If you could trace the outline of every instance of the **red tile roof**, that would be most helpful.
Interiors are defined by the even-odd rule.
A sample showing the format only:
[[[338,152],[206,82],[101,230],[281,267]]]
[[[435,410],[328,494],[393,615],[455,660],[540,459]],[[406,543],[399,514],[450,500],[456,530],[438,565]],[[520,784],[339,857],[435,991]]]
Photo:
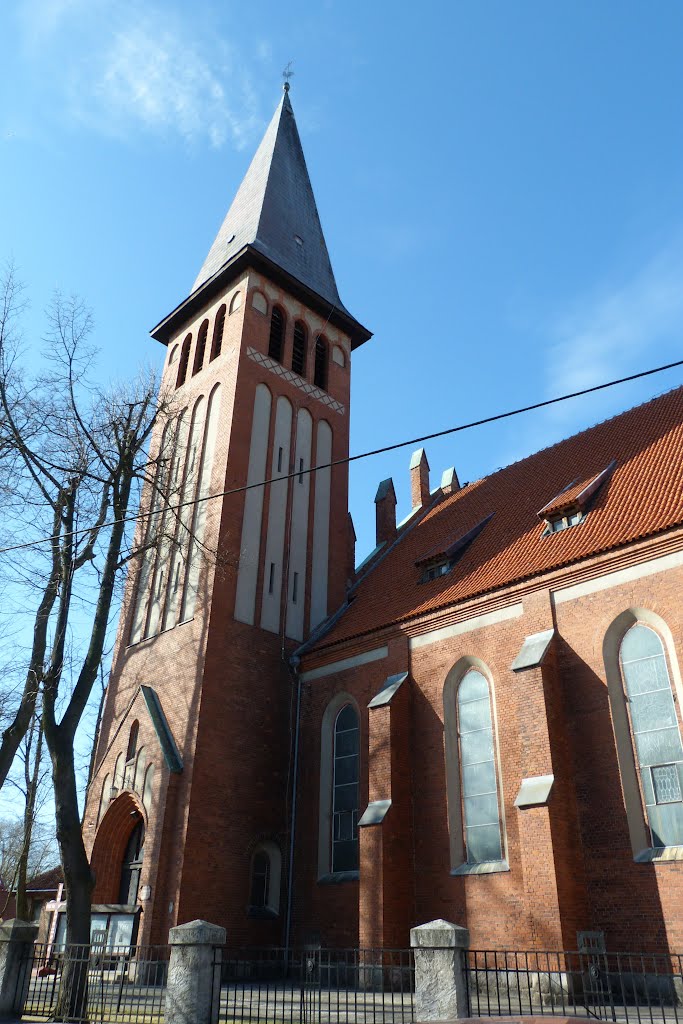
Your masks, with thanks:
[[[593,427],[441,498],[419,523],[399,534],[399,540],[361,581],[349,608],[315,646],[316,650],[398,621],[406,620],[633,542],[683,523],[683,386]],[[577,494],[616,459],[614,471],[598,490],[581,524],[543,538],[537,511],[553,501],[569,482],[576,481]],[[492,513],[493,518],[466,548],[451,572],[432,581],[420,583],[422,573],[416,562],[451,538],[465,534]]]
[[[591,475],[586,479],[575,482],[561,492],[539,511],[538,516],[545,519],[555,514],[565,510],[575,508],[585,509],[597,491],[609,478],[615,466],[615,460],[610,465],[596,475]]]

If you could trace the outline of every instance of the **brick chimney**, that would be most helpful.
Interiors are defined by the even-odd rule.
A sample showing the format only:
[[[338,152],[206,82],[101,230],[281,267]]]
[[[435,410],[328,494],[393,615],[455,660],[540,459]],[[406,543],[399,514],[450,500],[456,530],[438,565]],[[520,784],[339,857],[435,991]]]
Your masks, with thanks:
[[[378,545],[384,542],[391,542],[397,535],[396,522],[396,497],[392,478],[388,478],[380,483],[375,497],[376,511],[376,544]]]
[[[450,494],[460,489],[459,481],[454,467],[451,467],[443,471],[441,482],[441,489],[444,494]]]
[[[413,453],[410,462],[411,494],[412,509],[420,508],[428,504],[430,497],[429,470],[430,469],[424,448],[421,448]]]

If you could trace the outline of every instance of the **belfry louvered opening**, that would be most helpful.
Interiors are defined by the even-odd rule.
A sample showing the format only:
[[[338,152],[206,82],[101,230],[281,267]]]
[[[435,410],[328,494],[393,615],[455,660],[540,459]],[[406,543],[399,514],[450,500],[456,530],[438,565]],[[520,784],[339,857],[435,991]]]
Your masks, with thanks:
[[[285,320],[284,315],[278,307],[274,307],[271,317],[268,356],[278,362],[282,362]]]
[[[301,376],[304,376],[305,368],[306,346],[307,333],[304,324],[299,321],[294,324],[292,360],[292,370]]]

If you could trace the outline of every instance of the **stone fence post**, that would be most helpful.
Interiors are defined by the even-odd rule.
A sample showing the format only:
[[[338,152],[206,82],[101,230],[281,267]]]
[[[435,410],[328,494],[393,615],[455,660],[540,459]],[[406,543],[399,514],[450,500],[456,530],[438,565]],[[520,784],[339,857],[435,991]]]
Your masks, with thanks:
[[[419,1022],[436,1021],[447,1021],[469,1017],[469,1006],[467,990],[467,951],[469,947],[469,931],[444,920],[437,920],[411,929],[411,945],[414,951],[415,971],[415,1020]]]
[[[214,947],[225,945],[226,932],[224,928],[198,920],[169,929],[170,956],[165,1008],[165,1024],[215,1024],[218,1020],[221,981],[220,954]]]
[[[30,958],[33,946],[38,930],[38,925],[16,919],[12,919],[0,924],[0,1019],[16,1019],[22,1015],[31,975],[32,962]]]

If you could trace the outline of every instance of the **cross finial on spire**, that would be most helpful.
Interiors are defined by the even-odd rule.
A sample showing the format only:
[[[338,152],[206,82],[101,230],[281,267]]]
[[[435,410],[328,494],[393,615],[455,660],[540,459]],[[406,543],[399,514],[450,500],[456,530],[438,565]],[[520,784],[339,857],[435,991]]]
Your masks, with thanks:
[[[285,92],[289,92],[290,88],[290,84],[289,80],[295,73],[291,69],[292,61],[290,60],[282,72],[282,76],[285,81],[283,88]]]

